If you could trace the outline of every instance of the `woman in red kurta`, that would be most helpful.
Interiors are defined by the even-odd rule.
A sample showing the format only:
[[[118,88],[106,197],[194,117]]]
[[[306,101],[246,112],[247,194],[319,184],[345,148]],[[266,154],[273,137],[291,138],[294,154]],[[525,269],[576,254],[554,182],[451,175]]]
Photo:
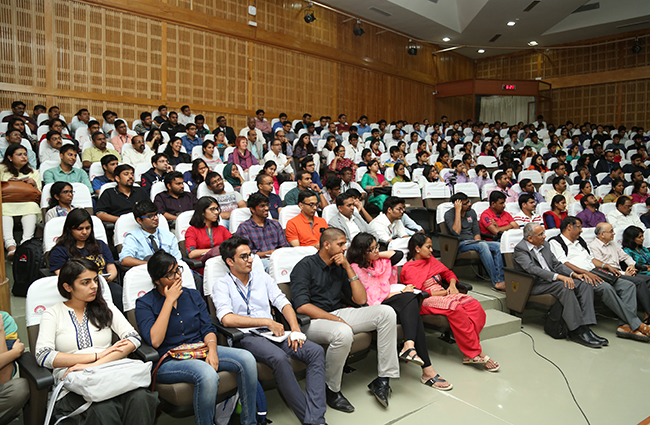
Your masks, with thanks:
[[[409,249],[408,262],[403,266],[400,277],[400,283],[411,286],[427,292],[431,295],[423,301],[420,314],[439,314],[447,316],[455,338],[459,348],[464,355],[463,363],[483,365],[487,371],[496,372],[499,368],[498,363],[482,352],[479,335],[485,324],[486,316],[482,307],[478,301],[469,295],[459,293],[456,284],[459,280],[454,273],[433,257],[431,239],[424,234],[418,233],[411,237],[408,245]],[[444,289],[443,284],[449,287]]]
[[[220,208],[218,202],[214,197],[206,196],[199,199],[195,206],[195,210],[190,222],[190,227],[186,230],[185,237],[185,247],[189,258],[206,260],[211,257],[219,255],[217,250],[219,246],[224,240],[229,239],[232,235],[225,227],[219,225]],[[196,271],[203,275],[203,268]]]

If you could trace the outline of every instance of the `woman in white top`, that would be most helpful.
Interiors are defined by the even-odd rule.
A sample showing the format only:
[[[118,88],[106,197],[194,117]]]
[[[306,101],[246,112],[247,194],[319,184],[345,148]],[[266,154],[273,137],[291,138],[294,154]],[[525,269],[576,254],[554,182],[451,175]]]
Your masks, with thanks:
[[[62,182],[56,182],[51,186],[50,193],[50,199],[47,211],[43,219],[43,223],[46,223],[53,218],[58,217],[66,217],[70,211],[75,208],[71,204],[74,194],[72,183]]]
[[[43,312],[36,347],[36,357],[40,366],[54,370],[55,381],[62,379],[69,373],[124,358],[140,345],[140,336],[112,303],[107,303],[102,295],[102,289],[98,279],[98,268],[92,261],[85,259],[69,259],[60,271],[58,282],[58,291],[68,300],[55,305]],[[93,403],[86,412],[65,420],[65,424],[131,424],[135,425],[153,424],[158,403],[157,394],[140,388],[102,402]],[[82,397],[74,393],[63,393],[55,405],[53,417],[58,418],[70,414],[86,402]],[[111,343],[113,332],[121,339],[116,343]]]

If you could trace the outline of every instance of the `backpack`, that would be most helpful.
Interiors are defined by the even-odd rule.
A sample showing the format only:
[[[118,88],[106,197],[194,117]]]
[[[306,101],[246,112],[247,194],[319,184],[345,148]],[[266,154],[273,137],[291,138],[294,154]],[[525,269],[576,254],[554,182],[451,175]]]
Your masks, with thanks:
[[[12,266],[14,282],[12,291],[13,295],[21,297],[26,297],[29,286],[40,277],[40,270],[44,265],[44,253],[41,239],[33,238],[18,246],[15,253]]]
[[[568,328],[562,316],[563,312],[563,306],[558,300],[555,303],[546,314],[544,327],[544,331],[554,339],[566,339],[568,335]]]

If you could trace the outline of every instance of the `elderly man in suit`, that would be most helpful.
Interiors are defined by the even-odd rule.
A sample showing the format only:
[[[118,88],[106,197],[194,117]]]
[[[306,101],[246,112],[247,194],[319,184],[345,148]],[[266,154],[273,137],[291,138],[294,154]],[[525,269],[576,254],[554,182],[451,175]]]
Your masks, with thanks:
[[[516,269],[535,276],[535,282],[531,290],[531,295],[550,294],[557,298],[563,307],[563,317],[569,331],[569,337],[572,341],[591,348],[599,348],[606,344],[606,340],[594,334],[588,326],[596,324],[593,287],[585,283],[583,275],[574,272],[566,266],[558,261],[551,251],[549,244],[545,242],[545,231],[543,226],[533,223],[528,223],[524,228],[524,239],[516,245],[513,260]]]

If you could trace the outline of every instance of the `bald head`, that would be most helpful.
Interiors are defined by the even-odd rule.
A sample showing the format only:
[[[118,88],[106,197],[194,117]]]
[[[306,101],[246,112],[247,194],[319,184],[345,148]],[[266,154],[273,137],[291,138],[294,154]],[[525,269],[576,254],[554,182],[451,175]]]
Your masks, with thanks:
[[[545,238],[545,229],[541,225],[533,223],[528,223],[524,228],[523,235],[525,240],[535,246],[540,246],[544,244]]]
[[[609,223],[605,222],[601,222],[596,226],[595,231],[596,237],[604,243],[608,243],[614,239],[615,234],[613,230],[613,226]]]
[[[341,230],[337,228],[331,227],[324,230],[321,234],[319,243],[321,248],[324,246],[325,242],[329,242],[331,244],[342,236],[345,237],[345,233]]]

